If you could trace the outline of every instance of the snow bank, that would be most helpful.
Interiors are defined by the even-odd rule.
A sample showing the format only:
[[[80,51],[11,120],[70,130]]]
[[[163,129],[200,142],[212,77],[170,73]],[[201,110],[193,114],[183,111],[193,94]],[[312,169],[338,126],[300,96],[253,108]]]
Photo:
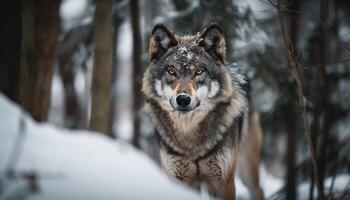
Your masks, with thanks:
[[[83,200],[95,199],[199,199],[199,195],[193,191],[170,181],[152,161],[144,154],[125,144],[110,139],[99,134],[86,131],[74,131],[62,129],[46,124],[39,124],[35,122],[17,106],[0,94],[0,120],[2,124],[0,130],[0,199],[10,199],[21,195],[31,199],[56,200],[65,199]],[[11,178],[6,175],[9,168],[14,170],[15,174],[31,173],[35,175],[39,189],[37,193],[28,193],[28,180],[23,178]],[[11,161],[14,157],[18,158]]]

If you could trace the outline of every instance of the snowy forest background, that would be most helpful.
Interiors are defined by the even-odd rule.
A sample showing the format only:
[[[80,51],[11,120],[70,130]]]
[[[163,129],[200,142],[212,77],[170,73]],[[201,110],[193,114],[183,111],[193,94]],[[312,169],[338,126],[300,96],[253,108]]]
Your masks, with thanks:
[[[49,123],[49,128],[37,132],[57,132],[56,127],[70,135],[105,135],[118,146],[131,144],[159,163],[158,150],[154,127],[142,110],[143,101],[140,92],[142,75],[148,64],[148,44],[150,32],[155,24],[162,23],[175,32],[186,34],[201,31],[209,22],[217,22],[224,30],[227,43],[227,62],[238,67],[245,69],[252,80],[255,105],[260,114],[263,130],[262,183],[267,199],[316,199],[323,195],[325,199],[350,199],[350,4],[348,0],[186,0],[21,0],[5,1],[0,8],[0,87],[1,91],[0,118],[4,126],[0,127],[0,199],[27,198],[18,182],[29,183],[29,192],[45,179],[59,179],[60,174],[46,174],[32,166],[27,169],[19,167],[33,161],[29,157],[23,160],[11,157],[19,156],[24,149],[35,152],[36,145],[45,145],[32,139],[26,147],[21,147],[24,139],[8,136],[10,131],[22,130],[23,122],[16,124],[13,120],[22,119],[23,112],[7,108],[13,106],[4,100],[5,96],[22,107],[37,122]],[[248,198],[246,189],[238,183],[238,197]],[[73,145],[61,154],[77,152],[84,145]],[[97,161],[108,165],[113,153],[100,154],[105,158]],[[132,162],[131,166],[142,168],[142,162],[125,158],[124,162]],[[314,164],[310,155],[310,143],[314,153]],[[313,168],[316,163],[318,167],[316,181]],[[125,182],[116,182],[115,191]],[[47,139],[54,144],[57,140]],[[125,154],[124,150],[115,153]],[[49,153],[42,158],[51,157]],[[117,193],[123,198],[124,193]],[[110,165],[109,172],[114,171]],[[99,168],[101,174],[105,170]],[[67,136],[66,142],[72,137]],[[103,145],[96,145],[103,149]]]

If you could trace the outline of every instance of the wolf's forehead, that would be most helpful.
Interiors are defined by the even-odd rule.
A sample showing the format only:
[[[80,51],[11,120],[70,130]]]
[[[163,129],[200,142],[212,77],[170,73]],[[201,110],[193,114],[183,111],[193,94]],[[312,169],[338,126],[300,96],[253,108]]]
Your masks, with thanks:
[[[188,44],[181,44],[176,47],[172,55],[172,59],[178,64],[182,66],[187,66],[189,67],[193,65],[199,61],[200,57],[200,51],[198,45],[197,45],[190,43]]]

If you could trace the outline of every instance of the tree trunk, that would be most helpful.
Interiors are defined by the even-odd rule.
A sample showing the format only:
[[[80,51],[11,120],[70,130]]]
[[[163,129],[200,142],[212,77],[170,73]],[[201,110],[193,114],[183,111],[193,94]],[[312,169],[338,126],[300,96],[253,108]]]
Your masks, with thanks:
[[[130,0],[131,18],[132,26],[133,48],[133,82],[132,80],[133,88],[133,103],[132,110],[133,120],[134,132],[132,142],[136,147],[140,147],[140,115],[139,113],[142,102],[141,91],[142,72],[141,55],[142,44],[141,37],[139,21],[139,9],[138,0]]]
[[[0,6],[0,44],[1,42],[0,51],[0,91],[2,92],[11,99],[19,104],[19,94],[18,87],[20,71],[21,33],[21,1],[19,0],[7,1],[7,6]]]
[[[30,95],[33,95],[33,99],[32,104],[31,111],[33,118],[39,121],[46,121],[48,116],[49,108],[50,104],[51,88],[51,84],[55,65],[57,64],[56,53],[56,49],[58,44],[59,26],[60,25],[59,10],[60,0],[42,0],[38,1],[35,1],[35,52],[37,72],[35,81],[34,90]],[[25,30],[22,34],[26,34]]]
[[[328,147],[324,140],[327,139],[327,130],[325,130],[325,111],[327,106],[326,104],[328,92],[327,83],[327,77],[325,69],[325,65],[327,61],[327,56],[329,52],[327,52],[328,47],[327,42],[326,28],[324,24],[327,24],[328,16],[328,0],[321,0],[320,7],[320,14],[319,18],[320,22],[315,32],[316,37],[315,47],[313,47],[313,58],[315,61],[317,68],[315,68],[314,79],[315,88],[314,99],[315,110],[313,114],[312,128],[311,130],[313,141],[314,148],[317,150],[317,155],[319,162],[319,176],[320,180],[321,192],[324,193],[324,176],[326,169],[326,164],[324,160],[326,155],[326,151]],[[310,193],[309,198],[313,200],[314,180],[312,176],[310,187]],[[320,140],[322,143],[318,144]]]
[[[325,174],[327,169],[326,156],[326,152],[328,149],[328,144],[327,146],[329,127],[324,126],[326,122],[325,117],[327,106],[327,99],[329,91],[326,71],[326,65],[324,65],[328,62],[327,55],[332,52],[327,52],[328,48],[328,38],[326,34],[327,32],[326,27],[320,22],[321,34],[320,55],[319,55],[321,67],[318,68],[319,88],[318,94],[319,106],[322,110],[322,114],[323,114],[322,118],[320,122],[321,132],[322,136],[321,141],[319,148],[319,158],[320,166],[319,170],[320,178],[321,189],[324,190],[324,182]],[[328,18],[329,0],[321,0],[320,9],[320,21],[327,23]]]
[[[292,121],[294,120],[287,121],[286,119],[287,142],[287,179],[286,196],[288,200],[292,200],[296,199],[297,195],[296,190],[296,174],[297,176],[295,163],[296,161],[296,141],[295,137],[297,133],[294,122],[293,124]]]
[[[32,114],[32,97],[34,90],[34,86],[36,78],[37,71],[37,67],[35,64],[35,4],[34,0],[21,0],[22,12],[21,17],[22,21],[21,40],[21,45],[20,72],[18,84],[19,84],[18,92],[19,96],[19,101],[22,107],[30,113]]]
[[[293,117],[286,120],[287,142],[287,179],[286,183],[287,185],[287,189],[286,193],[287,199],[291,200],[296,199],[297,195],[296,186],[296,148],[297,140],[294,138],[297,136],[296,125],[293,121]],[[296,59],[298,53],[297,46],[299,26],[299,15],[292,14],[289,15],[290,19],[289,26],[289,31],[288,29],[291,44],[295,50],[293,55]],[[301,0],[295,0],[291,2],[290,7],[291,10],[299,10],[301,4]],[[293,101],[289,100],[288,105],[293,105]],[[291,115],[286,115],[289,116]]]
[[[91,94],[92,96],[90,125],[89,129],[91,130],[100,132],[106,134],[108,133],[109,123],[109,118],[111,96],[112,52],[112,12],[113,0],[101,0],[97,2],[94,18],[94,34],[93,39],[95,44],[94,65],[93,69],[92,88]]]

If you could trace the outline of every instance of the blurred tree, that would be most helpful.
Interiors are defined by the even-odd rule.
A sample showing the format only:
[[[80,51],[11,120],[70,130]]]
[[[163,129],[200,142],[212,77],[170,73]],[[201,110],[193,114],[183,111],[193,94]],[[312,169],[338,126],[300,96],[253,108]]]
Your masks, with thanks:
[[[50,104],[51,86],[51,82],[53,71],[55,64],[55,52],[57,44],[60,19],[58,13],[60,0],[49,1],[45,0],[37,1],[29,0],[27,1],[11,1],[9,7],[3,6],[1,14],[2,32],[0,33],[8,35],[1,38],[6,39],[3,43],[7,50],[2,50],[1,55],[7,55],[9,52],[11,55],[1,60],[2,71],[1,76],[1,90],[5,92],[9,97],[18,102],[31,114],[36,121],[46,121]]]
[[[35,63],[35,4],[35,0],[29,0],[27,1],[21,1],[22,11],[21,17],[22,21],[21,30],[21,56],[20,61],[21,65],[20,65],[19,88],[19,101],[22,107],[30,113],[32,114],[32,106],[34,89],[35,81],[37,77],[37,67]]]
[[[92,31],[92,23],[87,24],[81,24],[74,27],[63,34],[63,38],[58,47],[57,51],[59,63],[59,73],[61,77],[63,85],[65,97],[65,106],[64,121],[65,127],[72,128],[86,128],[87,126],[86,111],[84,111],[82,105],[79,104],[77,93],[75,86],[75,77],[77,69],[76,64],[74,61],[74,56],[81,46],[83,45],[87,51],[90,51],[88,47],[91,45]],[[85,60],[89,60],[86,57]]]
[[[113,137],[117,137],[117,133],[115,131],[114,126],[116,119],[117,98],[116,85],[117,78],[118,64],[117,50],[118,46],[119,30],[120,26],[124,20],[125,16],[125,8],[123,12],[123,9],[127,4],[125,6],[123,1],[116,0],[114,8],[113,11],[113,36],[112,43],[113,41],[112,62],[112,78],[111,101],[110,110],[111,110],[109,118],[109,135]]]
[[[92,88],[91,92],[92,96],[90,125],[89,129],[100,132],[106,134],[108,133],[109,123],[109,118],[111,95],[112,62],[112,31],[112,12],[113,0],[101,0],[96,2],[96,8],[94,17],[93,38],[95,46],[94,61],[92,84]]]
[[[2,92],[15,102],[19,103],[19,90],[18,90],[20,70],[21,42],[21,0],[13,0],[13,1],[6,2],[7,6],[0,6],[0,43],[2,44],[0,48],[0,91]]]
[[[287,165],[286,163],[287,168],[286,187],[286,193],[287,199],[293,200],[297,198],[296,183],[296,147],[297,139],[296,141],[297,126],[293,120],[298,116],[293,112],[289,111],[291,105],[293,105],[293,98],[288,98],[286,103],[284,107],[284,111],[286,114],[284,119],[286,128],[287,138]],[[298,57],[298,48],[297,48],[299,29],[299,15],[291,13],[289,13],[289,25],[288,29],[290,40],[291,45],[295,51],[291,52],[295,55],[292,56],[297,59]],[[301,7],[302,1],[298,0],[289,0],[287,4],[289,5],[289,9],[295,11],[299,10]]]
[[[318,112],[318,118],[319,122],[318,122],[321,131],[319,133],[321,137],[320,143],[317,148],[317,142],[315,144],[317,150],[318,148],[319,169],[320,180],[322,193],[324,193],[324,189],[325,173],[327,169],[327,165],[325,161],[326,152],[328,149],[328,140],[329,130],[326,129],[328,122],[324,120],[326,119],[325,116],[328,109],[327,108],[329,92],[328,81],[328,76],[326,72],[326,65],[329,61],[327,54],[331,54],[328,43],[329,40],[326,28],[323,24],[324,23],[328,25],[329,11],[329,7],[330,5],[328,0],[321,0],[320,7],[320,21],[319,25],[320,29],[320,40],[319,63],[317,64],[321,65],[316,71],[318,78],[318,90],[316,99],[319,101],[315,104],[317,108],[322,110]],[[315,142],[317,139],[315,137]],[[317,134],[314,135],[317,137]]]
[[[132,57],[133,61],[133,72],[132,76],[133,100],[132,108],[133,124],[133,130],[134,132],[132,140],[132,144],[137,147],[140,147],[140,111],[142,104],[141,90],[142,78],[142,69],[143,71],[141,60],[142,41],[140,28],[139,15],[139,4],[138,0],[130,0],[130,10],[132,27],[133,49],[133,53]]]
[[[35,51],[36,65],[37,71],[33,93],[29,94],[33,96],[32,108],[31,108],[33,117],[38,121],[46,121],[48,116],[49,108],[50,104],[51,88],[51,84],[55,65],[57,64],[56,55],[56,48],[58,44],[59,28],[60,25],[59,10],[61,0],[40,0],[35,2]]]

